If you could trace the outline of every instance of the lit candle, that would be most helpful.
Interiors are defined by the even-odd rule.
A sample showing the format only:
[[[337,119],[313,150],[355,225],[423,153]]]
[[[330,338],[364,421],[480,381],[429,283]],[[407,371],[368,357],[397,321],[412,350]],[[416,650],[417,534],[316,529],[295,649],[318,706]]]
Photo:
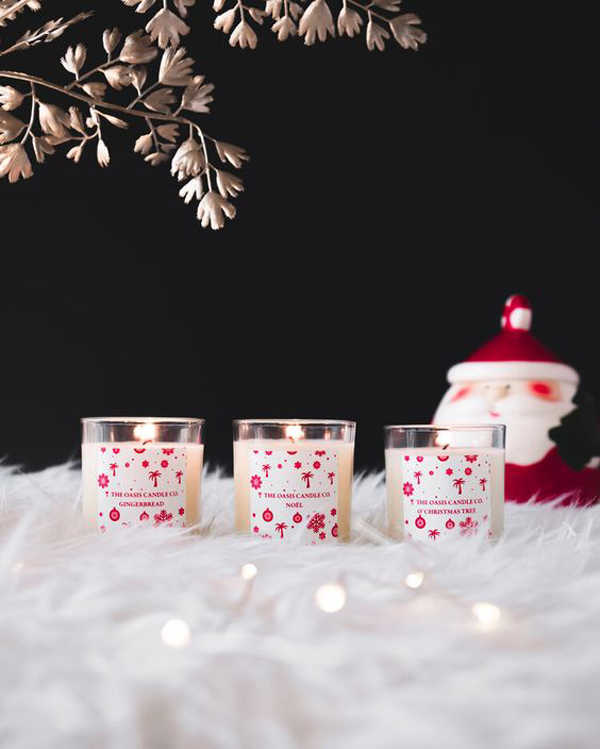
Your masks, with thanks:
[[[435,543],[445,538],[484,534],[487,538],[498,538],[504,526],[504,449],[505,427],[501,425],[485,426],[432,426],[385,426],[388,517],[390,534],[397,539],[407,538]]]
[[[189,526],[198,522],[203,458],[202,430],[203,419],[159,418],[84,418],[82,422],[82,487],[84,516],[89,524],[104,532],[131,525],[174,526]]]
[[[349,539],[353,466],[355,423],[350,421],[268,420],[241,420],[234,423],[234,468],[236,528],[266,539],[314,544],[328,543]]]

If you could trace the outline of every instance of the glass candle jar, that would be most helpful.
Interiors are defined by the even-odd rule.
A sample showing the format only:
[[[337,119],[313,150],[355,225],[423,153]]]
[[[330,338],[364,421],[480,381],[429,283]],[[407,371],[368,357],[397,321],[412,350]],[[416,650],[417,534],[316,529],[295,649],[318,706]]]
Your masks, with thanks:
[[[203,458],[202,419],[170,418],[83,418],[82,423],[82,486],[84,515],[89,524],[104,532],[131,525],[174,526],[189,526],[198,522]]]
[[[446,537],[482,535],[495,539],[502,533],[504,522],[504,459],[505,427],[501,425],[463,426],[385,426],[385,449],[389,534],[398,539],[408,538],[430,542],[437,542]]]
[[[329,543],[350,538],[350,525],[355,423],[350,421],[318,420],[239,420],[234,422],[234,468],[236,528],[266,539],[314,544]]]

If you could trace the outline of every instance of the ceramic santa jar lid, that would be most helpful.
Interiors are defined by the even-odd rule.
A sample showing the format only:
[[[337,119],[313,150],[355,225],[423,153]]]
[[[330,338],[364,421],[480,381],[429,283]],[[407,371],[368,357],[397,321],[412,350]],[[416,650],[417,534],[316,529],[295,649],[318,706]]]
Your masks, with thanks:
[[[552,380],[579,385],[579,376],[574,369],[563,362],[532,335],[530,331],[532,316],[532,308],[527,298],[521,295],[513,295],[506,301],[501,320],[501,330],[497,335],[471,355],[467,360],[452,367],[447,374],[450,383],[478,381],[482,380],[531,379]]]

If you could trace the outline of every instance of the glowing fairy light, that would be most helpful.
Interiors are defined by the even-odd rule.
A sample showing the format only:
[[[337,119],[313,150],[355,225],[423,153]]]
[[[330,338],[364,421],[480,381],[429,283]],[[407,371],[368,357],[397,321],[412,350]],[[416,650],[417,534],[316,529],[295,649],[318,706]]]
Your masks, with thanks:
[[[415,571],[408,574],[405,579],[405,585],[412,589],[416,589],[420,587],[423,583],[425,579],[425,574],[421,571]]]
[[[299,440],[304,437],[304,433],[300,424],[295,424],[291,425],[288,425],[285,430],[286,436],[288,439],[294,442]]]
[[[255,564],[251,563],[246,563],[241,567],[240,572],[242,579],[249,581],[253,579],[257,574],[258,570]]]
[[[134,437],[143,443],[155,440],[156,432],[156,425],[153,423],[146,423],[137,425],[134,429]]]
[[[500,621],[502,614],[501,609],[497,606],[493,604],[485,602],[477,602],[472,606],[471,611],[478,623],[481,629],[488,631],[494,628]]]
[[[327,613],[335,613],[341,610],[344,606],[346,602],[346,593],[343,587],[338,584],[325,584],[318,588],[315,595],[315,603],[318,608]]]
[[[184,620],[178,619],[172,619],[165,623],[161,631],[161,639],[166,646],[176,649],[181,649],[187,647],[190,643],[192,635],[190,627]]]

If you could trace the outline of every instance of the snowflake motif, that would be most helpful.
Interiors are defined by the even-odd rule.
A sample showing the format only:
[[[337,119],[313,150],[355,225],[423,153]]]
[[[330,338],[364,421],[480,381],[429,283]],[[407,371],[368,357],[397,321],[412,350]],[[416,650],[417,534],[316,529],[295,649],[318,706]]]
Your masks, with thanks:
[[[319,532],[319,537],[322,541],[323,540],[327,537],[326,536],[325,532],[321,532],[320,534]]]
[[[473,463],[477,461],[478,457],[478,455],[465,455],[465,460],[470,463]]]
[[[163,509],[161,512],[154,515],[154,519],[156,524],[160,524],[169,521],[171,521],[173,517],[172,514]]]
[[[167,460],[162,460],[161,463],[161,467],[166,468],[168,467],[169,463]]]
[[[173,454],[174,452],[174,448],[163,448],[162,451],[162,453],[168,456]]]
[[[316,470],[317,470],[321,467],[321,463],[319,461],[315,461],[313,464],[313,468]]]
[[[336,508],[332,508],[334,509],[331,509],[330,514],[335,517],[337,515],[337,511]]]
[[[253,476],[252,476],[250,481],[252,489],[259,489],[262,485],[262,480],[260,476],[256,475],[255,475]]]
[[[465,520],[460,522],[460,535],[474,535],[477,531],[478,526],[478,522],[473,520],[472,516],[468,516]]]
[[[183,516],[185,511],[183,507],[182,507],[180,508],[179,508],[178,512],[180,516]]]
[[[413,485],[409,482],[405,482],[403,485],[403,489],[404,495],[408,497],[412,495],[414,493],[414,489]]]
[[[98,478],[98,485],[103,489],[107,487],[109,483],[109,479],[107,475],[105,474],[100,474]]]
[[[297,469],[301,468],[302,464],[301,462],[297,461],[296,461],[294,465],[295,468]]]
[[[453,469],[449,468],[447,469],[446,470],[446,474],[450,476],[451,475],[453,475]]]
[[[468,476],[472,474],[472,469],[469,467],[467,467],[464,472],[466,473],[464,474]]]
[[[313,531],[315,534],[320,532],[325,526],[325,518],[324,514],[320,513],[315,513],[310,519],[307,525],[307,528]]]
[[[147,468],[149,465],[149,461],[145,460],[142,463],[142,467]]]

